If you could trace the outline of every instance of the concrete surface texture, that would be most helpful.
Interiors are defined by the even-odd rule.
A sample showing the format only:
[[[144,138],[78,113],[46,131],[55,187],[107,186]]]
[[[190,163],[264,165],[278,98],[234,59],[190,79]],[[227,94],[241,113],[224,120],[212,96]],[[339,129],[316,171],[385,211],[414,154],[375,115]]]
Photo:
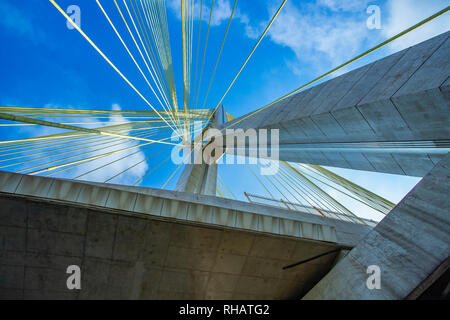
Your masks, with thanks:
[[[86,183],[0,172],[0,298],[62,299],[297,299],[310,289],[332,266],[337,252],[284,271],[283,267],[336,249],[353,247],[371,229],[364,226],[280,209],[273,212],[271,208],[200,195],[153,189]],[[68,275],[65,271],[69,265],[81,266],[82,289],[71,291],[65,286]]]
[[[305,297],[305,299],[402,299],[406,298],[438,268],[450,257],[450,155],[449,153],[386,217],[321,280]],[[380,283],[382,288],[369,290],[366,284],[368,277],[367,268],[372,265],[379,266],[381,272]]]
[[[418,142],[434,145],[450,137],[450,95],[449,90],[450,58],[450,31],[436,37],[325,82],[287,98],[264,110],[238,123],[244,116],[224,125],[234,124],[229,129],[256,129],[263,128],[280,130],[280,159],[288,161],[414,176],[424,176],[449,151],[448,147],[434,150],[417,148],[411,149],[403,148],[397,143]],[[398,142],[393,146],[387,143]]]

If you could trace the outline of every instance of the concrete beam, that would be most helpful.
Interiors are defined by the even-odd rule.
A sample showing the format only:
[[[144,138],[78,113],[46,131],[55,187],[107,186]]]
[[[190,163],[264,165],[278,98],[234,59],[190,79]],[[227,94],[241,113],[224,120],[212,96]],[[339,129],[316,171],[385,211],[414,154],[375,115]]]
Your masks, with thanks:
[[[257,299],[297,299],[309,290],[331,267],[336,256],[332,254],[288,270],[283,267],[332,251],[352,248],[371,229],[364,226],[308,214],[203,195],[155,189],[85,182],[0,172],[0,299]],[[69,291],[66,286],[68,265],[77,265],[81,268],[82,290]]]
[[[302,212],[294,212],[286,209],[276,208],[204,195],[156,189],[104,184],[25,175],[0,171],[0,192],[22,196],[46,199],[50,201],[59,201],[81,205],[91,208],[99,208],[103,210],[122,211],[140,215],[144,214],[160,219],[173,219],[186,222],[213,225],[234,229],[242,229],[299,238],[322,241],[333,242],[343,246],[352,247],[372,228],[366,226],[314,215]]]
[[[404,175],[422,176],[431,170],[437,161],[443,158],[450,149],[450,96],[449,92],[450,58],[450,31],[436,37],[335,78],[287,98],[251,117],[233,125],[245,116],[229,122],[225,126],[231,125],[230,129],[280,129],[280,160]],[[403,147],[404,142],[415,144],[414,147]]]
[[[303,299],[405,299],[420,285],[441,265],[450,257],[450,200],[448,196],[450,192],[450,153],[449,153],[368,235],[354,248],[306,295]],[[366,285],[368,277],[367,268],[372,265],[380,266],[381,274],[381,289],[369,290]]]

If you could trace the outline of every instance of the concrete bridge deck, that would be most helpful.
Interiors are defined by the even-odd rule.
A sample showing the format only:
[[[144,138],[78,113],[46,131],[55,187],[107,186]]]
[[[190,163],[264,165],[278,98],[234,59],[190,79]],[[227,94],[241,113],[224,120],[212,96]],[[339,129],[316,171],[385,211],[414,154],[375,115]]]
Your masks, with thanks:
[[[123,299],[289,299],[301,297],[330,270],[339,252],[336,252],[291,269],[283,270],[282,267],[337,249],[351,249],[371,228],[365,226],[282,209],[278,209],[208,196],[152,189],[99,184],[0,172],[0,298]],[[82,274],[82,290],[70,292],[66,286],[66,268],[70,265],[80,265]]]

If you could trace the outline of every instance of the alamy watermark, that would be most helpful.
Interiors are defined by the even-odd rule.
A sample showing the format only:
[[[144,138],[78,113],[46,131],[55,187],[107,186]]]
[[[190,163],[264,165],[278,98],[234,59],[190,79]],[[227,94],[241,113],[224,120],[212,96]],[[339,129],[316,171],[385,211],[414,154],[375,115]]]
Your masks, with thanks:
[[[67,8],[66,12],[69,16],[70,19],[80,28],[81,28],[81,10],[79,6],[75,5],[71,5]],[[70,30],[76,29],[70,21],[66,21],[67,28]]]
[[[366,12],[370,15],[366,22],[366,24],[367,28],[371,30],[376,29],[381,29],[381,10],[379,6],[375,5],[371,5],[367,8]]]
[[[177,165],[184,164],[206,164],[210,165],[214,163],[219,164],[258,164],[258,158],[262,158],[260,170],[261,175],[273,175],[277,173],[279,168],[279,129],[273,129],[269,130],[265,129],[249,129],[245,130],[241,129],[227,129],[223,131],[213,128],[209,128],[194,139],[194,142],[184,143],[180,140],[180,136],[176,131],[172,135],[172,142],[178,142],[177,146],[172,151],[171,158],[173,163]],[[201,122],[194,123],[194,132],[198,132],[202,131]]]
[[[367,279],[366,281],[366,285],[369,290],[373,290],[375,289],[380,290],[381,288],[381,269],[379,266],[375,265],[369,265],[367,269],[366,273],[370,275]]]
[[[67,278],[66,285],[69,290],[81,290],[81,270],[79,266],[75,265],[71,265],[67,267],[66,273],[71,275]]]

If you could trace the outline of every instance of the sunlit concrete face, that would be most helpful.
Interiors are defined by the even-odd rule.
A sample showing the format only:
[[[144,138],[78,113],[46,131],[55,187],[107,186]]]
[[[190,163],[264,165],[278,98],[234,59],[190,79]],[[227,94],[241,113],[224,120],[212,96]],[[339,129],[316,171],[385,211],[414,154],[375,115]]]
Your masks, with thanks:
[[[303,163],[421,177],[430,171],[450,150],[448,140],[450,136],[450,98],[448,80],[450,72],[449,54],[450,50],[449,31],[436,37],[325,82],[289,97],[247,118],[246,115],[224,125],[233,129],[279,129],[280,135],[279,151],[281,160]],[[441,145],[445,139],[446,146]]]

